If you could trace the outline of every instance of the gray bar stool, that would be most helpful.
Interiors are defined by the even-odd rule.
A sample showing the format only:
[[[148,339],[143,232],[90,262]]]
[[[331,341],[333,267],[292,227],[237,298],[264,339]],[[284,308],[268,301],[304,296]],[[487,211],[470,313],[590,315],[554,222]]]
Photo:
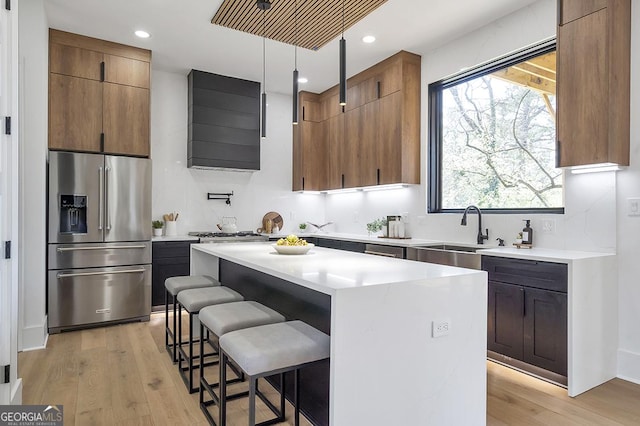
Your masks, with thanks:
[[[279,313],[255,301],[242,301],[210,306],[202,308],[199,313],[200,327],[200,365],[204,365],[204,354],[203,347],[205,330],[215,336],[214,341],[227,333],[251,327],[284,322],[286,318]],[[200,367],[200,377],[199,400],[201,409],[211,424],[216,424],[207,407],[220,402],[213,389],[219,386],[219,382],[214,383],[206,380],[204,373],[204,369]],[[227,397],[228,400],[233,397],[246,396],[246,392]],[[205,390],[209,394],[210,400],[204,401],[204,395]],[[284,394],[281,399],[281,406],[284,406]]]
[[[227,333],[219,338],[220,368],[220,424],[224,426],[226,421],[226,364],[233,361],[249,379],[249,412],[248,425],[255,426],[256,405],[255,396],[259,396],[277,417],[259,424],[262,426],[285,421],[284,403],[279,412],[258,390],[257,382],[259,378],[294,371],[294,390],[293,403],[295,411],[294,424],[299,426],[299,369],[330,357],[330,337],[302,321],[287,322],[254,327]],[[284,382],[281,375],[281,395],[285,393]]]
[[[180,291],[189,289],[213,286],[220,286],[219,281],[209,276],[178,276],[165,279],[165,347],[171,356],[173,363],[177,362],[176,340],[175,331],[176,331],[177,311],[176,297]],[[169,328],[169,320],[168,316],[169,310],[169,298],[171,298],[171,302],[173,306],[173,328]]]
[[[240,301],[244,300],[243,296],[228,287],[220,286],[214,286],[184,290],[177,295],[179,321],[178,322],[178,344],[177,348],[178,356],[178,370],[190,393],[195,393],[199,389],[193,387],[193,369],[202,367],[206,364],[194,366],[193,345],[193,317],[198,314],[201,309],[207,306]],[[182,339],[182,320],[181,316],[182,308],[186,310],[189,315],[189,338],[188,343],[189,351],[188,356],[184,351]],[[183,367],[182,362],[187,360],[187,366]],[[207,365],[212,365],[216,362],[214,362]],[[188,372],[188,377],[184,373]]]

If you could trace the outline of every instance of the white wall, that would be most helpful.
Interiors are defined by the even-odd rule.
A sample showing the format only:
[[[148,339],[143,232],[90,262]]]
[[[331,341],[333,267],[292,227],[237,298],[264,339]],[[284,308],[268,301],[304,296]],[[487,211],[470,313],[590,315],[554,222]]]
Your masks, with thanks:
[[[46,337],[46,268],[45,264],[46,248],[46,177],[48,94],[48,25],[42,0],[22,0],[20,4],[19,17],[19,96],[21,123],[19,189],[21,260],[19,281],[20,285],[20,317],[19,350],[43,347]]]
[[[640,287],[639,283],[640,267],[638,260],[638,253],[640,249],[640,217],[628,217],[627,212],[627,198],[640,198],[640,123],[637,119],[640,113],[640,10],[637,2],[632,2],[631,85],[631,166],[626,170],[617,174],[617,216],[618,224],[617,231],[619,272],[619,307],[620,331],[618,376],[640,383]]]
[[[306,221],[322,221],[324,217],[323,197],[291,192],[292,148],[291,96],[268,94],[267,124],[267,138],[261,141],[261,170],[256,172],[239,172],[190,169],[186,168],[187,152],[187,76],[154,70],[152,78],[151,129],[153,170],[153,185],[152,212],[153,218],[161,220],[163,213],[178,212],[180,216],[177,225],[179,234],[185,234],[190,231],[217,231],[216,225],[225,216],[237,217],[238,230],[255,230],[262,226],[262,218],[268,211],[276,211],[283,216],[285,231],[297,230],[298,223]],[[231,205],[227,206],[223,200],[207,200],[207,192],[232,193]],[[202,70],[212,72],[216,70]]]

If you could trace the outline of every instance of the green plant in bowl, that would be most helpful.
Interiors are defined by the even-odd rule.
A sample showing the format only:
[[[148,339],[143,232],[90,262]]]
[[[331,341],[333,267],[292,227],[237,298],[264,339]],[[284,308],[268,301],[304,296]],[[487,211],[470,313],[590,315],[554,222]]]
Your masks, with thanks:
[[[300,223],[299,225],[299,229],[303,231],[307,229],[307,224],[305,223]]]
[[[162,229],[164,225],[163,221],[158,220],[154,220],[153,222],[152,220],[152,225],[153,229]]]

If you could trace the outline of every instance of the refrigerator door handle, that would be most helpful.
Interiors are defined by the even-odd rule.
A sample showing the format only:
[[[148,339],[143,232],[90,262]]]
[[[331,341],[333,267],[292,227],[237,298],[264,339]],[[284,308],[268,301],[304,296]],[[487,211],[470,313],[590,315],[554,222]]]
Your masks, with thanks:
[[[133,269],[129,270],[105,271],[98,272],[94,272],[72,273],[59,273],[55,276],[59,279],[73,277],[88,276],[107,275],[114,274],[137,273],[143,273],[147,271],[144,269]]]
[[[57,252],[80,251],[91,250],[95,250],[118,249],[143,249],[147,247],[144,245],[129,245],[127,246],[110,246],[104,247],[106,246],[92,247],[62,247],[56,248]]]
[[[109,173],[111,169],[110,167],[106,167],[105,170],[105,203],[106,225],[106,230],[109,231],[111,230],[111,218],[110,213],[109,196],[110,198],[109,189]]]
[[[99,168],[99,198],[98,203],[99,203],[98,207],[99,221],[98,229],[103,230],[103,205],[104,191],[104,185],[103,168],[101,165]]]

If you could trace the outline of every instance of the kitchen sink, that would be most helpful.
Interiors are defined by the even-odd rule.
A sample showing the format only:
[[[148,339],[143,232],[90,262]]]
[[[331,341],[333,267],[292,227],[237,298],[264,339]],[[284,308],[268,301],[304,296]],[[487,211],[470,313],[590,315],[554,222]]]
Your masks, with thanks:
[[[476,247],[469,247],[453,245],[445,244],[441,244],[439,245],[431,245],[423,247],[417,247],[420,248],[424,248],[442,250],[453,251],[460,252],[475,253],[477,249]]]
[[[481,255],[476,252],[477,248],[460,246],[445,244],[422,247],[413,247],[407,248],[407,259],[430,263],[461,267],[472,269],[481,269]]]

